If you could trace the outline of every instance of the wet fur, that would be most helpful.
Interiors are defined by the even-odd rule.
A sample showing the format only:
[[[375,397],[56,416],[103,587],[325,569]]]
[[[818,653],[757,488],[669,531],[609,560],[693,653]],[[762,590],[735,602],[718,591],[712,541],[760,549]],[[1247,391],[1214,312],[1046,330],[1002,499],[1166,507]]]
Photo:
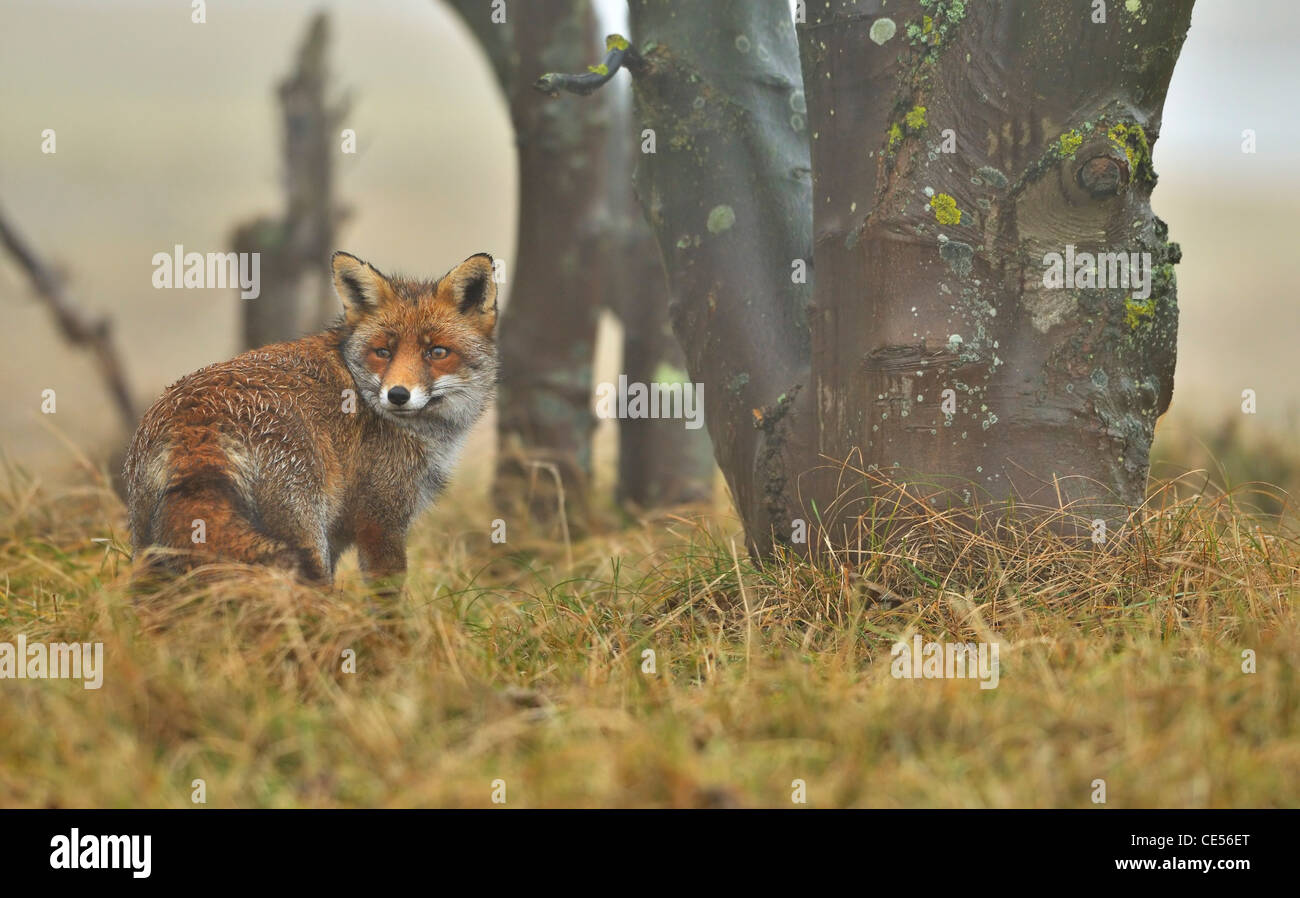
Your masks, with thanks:
[[[344,303],[345,316],[326,332],[258,349],[187,375],[168,389],[143,418],[129,448],[125,468],[130,526],[137,554],[156,546],[152,564],[174,569],[214,560],[288,567],[310,582],[330,582],[340,554],[355,543],[366,575],[385,578],[405,571],[405,542],[411,520],[436,498],[448,481],[469,429],[487,409],[496,379],[496,293],[489,256],[474,256],[434,283],[387,277],[352,256],[335,254],[335,284]],[[417,378],[436,397],[413,415],[384,407],[383,387]],[[435,361],[425,355],[434,344],[454,349],[453,358]],[[191,542],[195,520],[204,521],[206,543]],[[346,390],[355,390],[355,412],[343,412]],[[379,359],[374,349],[392,345],[391,359]]]

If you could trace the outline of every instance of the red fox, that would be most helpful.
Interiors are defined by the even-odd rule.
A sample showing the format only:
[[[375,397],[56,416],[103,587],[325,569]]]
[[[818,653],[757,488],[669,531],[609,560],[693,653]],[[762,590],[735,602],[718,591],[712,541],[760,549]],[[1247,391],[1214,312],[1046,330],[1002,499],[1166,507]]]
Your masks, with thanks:
[[[128,451],[125,468],[130,529],[136,554],[154,545],[167,551],[153,563],[178,570],[212,559],[287,567],[309,582],[331,583],[339,554],[355,543],[364,574],[371,578],[397,578],[406,570],[406,535],[412,519],[445,487],[470,427],[482,416],[493,394],[497,370],[497,293],[491,256],[475,254],[434,282],[389,277],[351,254],[336,252],[332,258],[333,283],[345,310],[339,321],[322,333],[258,349],[196,371],[172,385],[142,418]]]

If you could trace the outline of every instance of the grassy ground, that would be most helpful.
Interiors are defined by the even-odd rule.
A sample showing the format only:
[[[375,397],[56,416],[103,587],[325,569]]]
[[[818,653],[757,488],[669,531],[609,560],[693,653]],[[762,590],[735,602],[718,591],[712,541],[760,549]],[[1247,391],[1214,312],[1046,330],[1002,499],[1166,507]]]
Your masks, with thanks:
[[[918,521],[908,542],[853,570],[838,557],[753,564],[744,556],[734,520],[719,508],[649,518],[567,545],[551,537],[519,537],[500,547],[463,531],[463,509],[439,509],[413,536],[409,594],[397,601],[369,595],[349,570],[332,593],[312,590],[271,572],[191,576],[150,594],[130,594],[122,507],[104,487],[46,488],[11,470],[0,503],[0,641],[103,641],[106,671],[99,691],[72,681],[0,681],[0,806],[191,806],[194,779],[204,779],[208,806],[489,806],[503,779],[506,806],[792,806],[793,780],[805,781],[808,806],[1090,807],[1097,779],[1106,780],[1106,806],[1300,806],[1300,631],[1295,620],[1300,544],[1278,518],[1244,509],[1239,495],[1160,489],[1127,543],[1104,550],[1065,547],[1037,533],[1010,534],[1000,545],[935,518]],[[910,680],[891,677],[890,645],[917,632],[934,641],[999,641],[999,687],[984,691],[973,680]],[[1245,650],[1255,653],[1256,673],[1242,672]],[[344,672],[345,649],[355,652],[356,673]],[[644,672],[646,650],[654,651],[655,674]]]

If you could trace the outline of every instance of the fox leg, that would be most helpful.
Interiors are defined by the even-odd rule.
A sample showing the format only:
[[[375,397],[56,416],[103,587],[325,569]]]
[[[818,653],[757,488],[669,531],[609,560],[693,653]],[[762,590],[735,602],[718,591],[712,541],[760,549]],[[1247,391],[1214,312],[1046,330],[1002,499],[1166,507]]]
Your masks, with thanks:
[[[406,569],[405,531],[396,532],[391,527],[379,523],[372,518],[366,518],[359,522],[355,532],[361,570],[368,580],[383,585],[398,586],[402,583]]]

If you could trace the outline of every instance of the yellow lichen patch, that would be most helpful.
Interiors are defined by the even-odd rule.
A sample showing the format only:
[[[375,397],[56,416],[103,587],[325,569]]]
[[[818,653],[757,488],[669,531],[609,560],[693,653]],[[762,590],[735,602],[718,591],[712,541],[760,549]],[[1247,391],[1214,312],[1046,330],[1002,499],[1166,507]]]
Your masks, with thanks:
[[[1153,318],[1155,309],[1155,299],[1140,301],[1133,299],[1127,299],[1125,306],[1125,319],[1129,330],[1135,330],[1144,323]]]
[[[1073,159],[1076,153],[1083,143],[1083,137],[1077,130],[1071,130],[1061,135],[1058,141],[1058,145],[1060,152],[1063,157]]]
[[[1116,147],[1123,150],[1128,160],[1130,171],[1135,175],[1145,166],[1149,166],[1150,154],[1149,144],[1144,129],[1139,125],[1121,122],[1112,126],[1108,129],[1107,136]]]
[[[888,137],[887,149],[891,152],[895,150],[906,134],[915,134],[925,129],[928,125],[926,106],[917,105],[904,114],[901,124],[897,121],[891,125],[887,133]]]
[[[939,193],[931,201],[931,207],[939,224],[952,225],[960,224],[962,213],[953,197],[947,194]]]

